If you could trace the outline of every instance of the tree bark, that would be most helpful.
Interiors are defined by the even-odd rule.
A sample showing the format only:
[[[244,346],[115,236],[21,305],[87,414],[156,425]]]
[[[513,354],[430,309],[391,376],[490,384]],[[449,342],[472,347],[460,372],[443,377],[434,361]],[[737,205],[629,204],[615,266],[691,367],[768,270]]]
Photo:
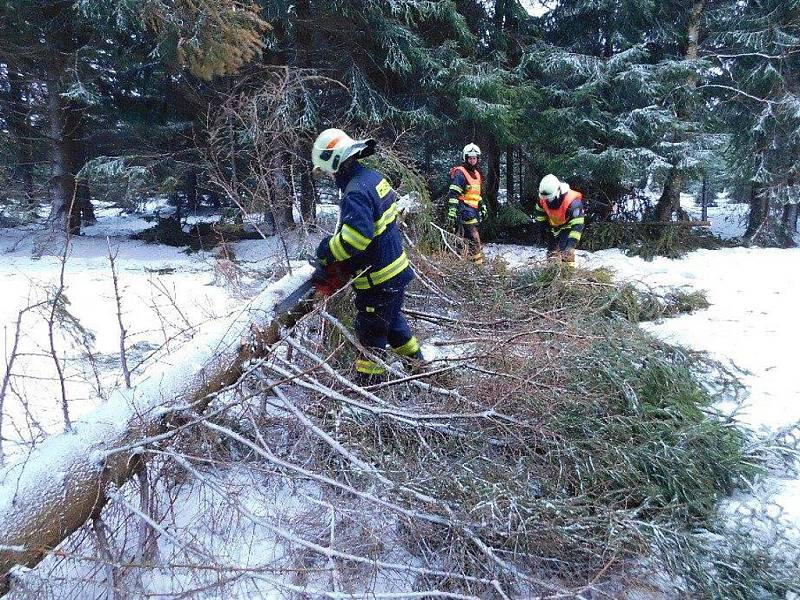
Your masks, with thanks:
[[[307,161],[298,161],[297,166],[300,170],[300,202],[302,219],[306,223],[313,223],[316,219],[316,192]]]
[[[768,233],[768,220],[770,208],[769,194],[766,189],[759,185],[753,184],[751,188],[750,199],[750,210],[748,218],[748,225],[744,237],[749,242],[754,243]]]
[[[310,0],[297,0],[295,6],[297,17],[294,30],[295,37],[294,41],[295,59],[296,66],[302,69],[306,69],[312,67],[312,55],[314,34],[312,29],[315,24],[313,19]],[[296,168],[300,169],[300,206],[302,218],[307,224],[316,221],[316,191],[311,175],[309,162],[305,160],[296,162]],[[310,147],[308,147],[305,156],[310,156]]]
[[[276,208],[275,210],[278,221],[278,226],[284,229],[294,227],[294,216],[293,209],[295,200],[294,195],[291,167],[292,155],[286,151],[282,157],[280,173],[276,182],[274,197],[276,201]]]
[[[197,169],[196,167],[190,167],[187,173],[186,180],[187,211],[188,210],[196,214],[198,210],[198,202]]]
[[[175,211],[171,218],[175,220],[180,225],[184,217],[181,196],[178,190],[174,190],[170,195],[170,203],[175,207]]]
[[[498,194],[500,179],[500,150],[494,142],[486,143],[487,150],[484,154],[486,157],[486,188],[483,196],[487,204],[490,214],[496,215],[499,209]]]
[[[167,431],[169,418],[174,409],[184,410],[187,405],[196,406],[201,414],[213,393],[236,382],[241,376],[245,362],[266,354],[268,347],[279,339],[281,329],[293,325],[310,306],[306,301],[312,289],[309,281],[313,268],[306,265],[264,290],[242,314],[189,344],[171,358],[170,366],[157,372],[145,372],[131,390],[118,390],[107,402],[83,419],[76,433],[54,436],[43,443],[26,459],[0,473],[0,595],[8,590],[10,570],[16,565],[34,566],[52,549],[81,527],[91,517],[99,514],[106,502],[109,485],[121,486],[131,477],[137,456],[137,443]]]
[[[782,217],[782,225],[786,232],[790,236],[795,236],[797,233],[798,207],[797,203],[784,205]]]
[[[683,181],[683,175],[679,167],[673,165],[667,177],[662,194],[657,203],[656,210],[655,220],[659,222],[669,222],[672,218],[672,214],[680,207],[680,193]]]
[[[82,225],[87,226],[95,224],[97,221],[91,200],[91,192],[88,183],[84,180],[79,180],[77,183],[77,196],[78,208],[80,212],[80,218]]]
[[[47,83],[48,93],[48,112],[50,131],[50,140],[52,152],[52,165],[50,183],[51,208],[50,221],[52,226],[70,234],[80,234],[80,205],[77,198],[77,185],[75,177],[75,159],[69,137],[71,133],[69,129],[66,102],[61,98],[58,80],[52,80]]]
[[[680,209],[680,191],[685,179],[685,175],[680,166],[680,158],[676,158],[668,175],[665,183],[663,192],[656,206],[656,220],[662,222],[671,220],[672,214]],[[690,61],[697,60],[699,52],[699,42],[701,18],[706,0],[696,0],[692,6],[687,25],[687,43],[685,55],[685,59]],[[676,111],[676,115],[680,121],[687,121],[692,118],[693,106],[691,96],[697,86],[698,80],[698,75],[692,71],[686,79],[686,90],[687,98],[679,102]],[[675,134],[676,141],[683,141],[686,136]]]
[[[295,7],[297,18],[294,30],[295,36],[295,63],[298,68],[309,68],[311,65],[311,58],[313,43],[313,28],[315,24],[312,13],[310,0],[296,0]]]

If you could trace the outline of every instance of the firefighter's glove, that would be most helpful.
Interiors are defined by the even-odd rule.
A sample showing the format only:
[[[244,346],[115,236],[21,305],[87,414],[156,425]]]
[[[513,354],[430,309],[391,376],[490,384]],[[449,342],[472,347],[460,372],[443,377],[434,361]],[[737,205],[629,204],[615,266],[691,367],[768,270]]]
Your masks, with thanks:
[[[317,247],[314,257],[309,261],[313,266],[324,269],[332,261],[332,257],[330,256],[329,243],[332,236],[327,236],[321,240]]]
[[[488,215],[488,208],[486,203],[482,201],[480,202],[479,209],[480,219],[481,221],[485,221],[487,219]]]
[[[324,259],[309,253],[306,256],[307,261],[311,266],[315,268],[315,271],[323,271],[327,264],[327,261]],[[312,275],[312,282],[314,279],[316,273]]]

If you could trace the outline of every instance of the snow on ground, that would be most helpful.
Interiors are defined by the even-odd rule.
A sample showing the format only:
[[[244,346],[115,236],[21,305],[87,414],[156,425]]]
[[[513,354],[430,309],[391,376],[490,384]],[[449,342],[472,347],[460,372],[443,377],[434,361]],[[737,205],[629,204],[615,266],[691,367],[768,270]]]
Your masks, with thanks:
[[[613,269],[622,279],[634,279],[654,288],[681,287],[693,290],[705,290],[711,307],[706,310],[644,326],[664,340],[707,352],[746,371],[743,380],[750,390],[747,408],[739,417],[754,428],[774,428],[800,420],[800,380],[796,375],[795,345],[800,333],[800,322],[794,317],[800,296],[800,249],[731,248],[720,250],[699,250],[680,260],[658,258],[650,261],[624,256],[622,252],[614,250],[599,252],[587,256],[584,264],[589,268],[606,267]]]
[[[121,379],[119,364],[119,328],[109,267],[107,235],[115,253],[122,294],[123,321],[129,331],[128,348],[135,364],[163,345],[172,351],[190,339],[198,325],[231,314],[286,256],[301,257],[315,247],[315,240],[291,236],[239,242],[233,248],[241,270],[233,280],[220,274],[220,262],[213,252],[188,254],[181,249],[130,240],[127,236],[152,225],[145,219],[106,205],[97,208],[98,222],[73,241],[65,269],[65,292],[71,312],[83,328],[94,336],[90,343],[98,371],[88,370],[85,353],[73,338],[60,334],[56,336],[56,352],[68,367],[66,386],[73,418],[79,418],[99,403],[96,387],[108,389]],[[618,251],[578,252],[579,263],[590,268],[603,267],[613,269],[619,278],[637,281],[652,288],[681,287],[706,290],[710,309],[644,326],[662,339],[704,351],[745,371],[743,381],[749,388],[748,404],[740,417],[748,426],[769,431],[800,421],[800,380],[794,372],[796,340],[800,337],[800,322],[795,316],[800,297],[800,250],[734,249],[697,251],[680,260],[631,258]],[[3,432],[5,450],[13,452],[17,442],[31,443],[61,429],[60,390],[47,343],[46,311],[31,311],[22,318],[20,354],[13,367],[14,381],[5,398]],[[4,327],[4,358],[0,371],[1,384],[12,348],[18,311],[43,298],[59,282],[61,255],[52,251],[37,259],[31,257],[39,230],[29,229],[0,229],[0,283],[4,292],[0,300],[0,320]],[[800,524],[800,480],[770,478],[757,490],[758,500],[790,523]],[[708,210],[713,234],[734,238],[742,233],[741,206],[722,202]],[[545,259],[541,248],[487,245],[486,256],[503,258],[514,269]],[[335,225],[337,206],[321,206],[324,230]],[[741,495],[731,505],[753,505],[753,497]],[[699,208],[686,204],[692,218],[699,218]]]
[[[745,232],[749,210],[749,203],[733,203],[728,193],[718,193],[714,201],[715,206],[707,206],[707,218],[711,223],[710,231],[714,235],[722,239],[728,240],[741,237]],[[702,208],[696,201],[695,197],[689,194],[681,194],[681,206],[693,220],[702,220]]]
[[[772,429],[800,420],[800,380],[797,376],[795,344],[800,335],[800,321],[795,317],[800,298],[800,249],[729,248],[720,250],[699,250],[680,260],[657,258],[651,261],[627,256],[619,249],[594,252],[577,251],[579,265],[588,268],[610,268],[620,279],[636,281],[659,292],[676,287],[691,290],[705,290],[711,307],[707,310],[643,325],[664,340],[708,352],[713,356],[746,371],[742,381],[751,389],[748,406],[740,416],[749,426]],[[544,249],[531,247],[488,245],[485,253],[490,257],[502,257],[511,267],[518,268],[544,260]]]
[[[737,417],[744,425],[766,433],[795,425],[800,419],[800,378],[797,373],[797,341],[800,337],[800,321],[797,317],[797,308],[800,304],[800,249],[729,248],[720,250],[698,250],[679,260],[660,258],[649,261],[636,257],[629,257],[619,250],[609,250],[592,253],[578,250],[578,265],[588,268],[608,268],[614,271],[619,279],[633,281],[658,291],[676,287],[691,290],[704,290],[711,305],[709,309],[642,325],[664,341],[707,352],[713,357],[743,372],[740,377],[749,392],[745,405]],[[734,499],[733,505],[757,505],[767,510],[780,512],[782,522],[800,526],[800,480],[773,477],[765,481],[750,495],[743,494]],[[487,245],[486,256],[504,259],[511,267],[518,268],[544,260],[544,249],[521,246]]]
[[[133,240],[127,237],[154,224],[141,216],[102,204],[96,208],[98,224],[84,228],[83,235],[72,238],[64,269],[65,310],[75,318],[70,327],[55,326],[54,347],[64,372],[70,418],[80,418],[100,402],[100,390],[109,390],[122,381],[119,357],[120,332],[109,258],[109,244],[116,258],[128,358],[132,370],[156,351],[172,352],[191,339],[197,328],[234,312],[246,297],[252,296],[285,261],[285,255],[300,259],[317,244],[314,238],[304,239],[295,234],[263,240],[247,240],[231,245],[237,261],[235,266],[219,260],[215,252],[188,253],[185,249]],[[13,453],[16,444],[34,442],[62,429],[61,390],[48,339],[48,305],[25,312],[21,319],[19,342],[2,408],[2,435],[5,454]],[[14,229],[0,229],[0,287],[0,318],[4,336],[0,380],[2,385],[12,353],[19,312],[46,299],[57,290],[62,268],[62,250],[52,243],[38,259],[33,252],[42,245],[40,226]],[[95,360],[87,360],[90,351]]]

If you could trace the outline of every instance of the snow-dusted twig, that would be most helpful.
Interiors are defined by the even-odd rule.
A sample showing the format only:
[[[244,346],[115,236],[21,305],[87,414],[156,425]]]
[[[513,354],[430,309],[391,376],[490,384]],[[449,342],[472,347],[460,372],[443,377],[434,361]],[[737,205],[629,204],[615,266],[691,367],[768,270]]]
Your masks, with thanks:
[[[126,388],[131,388],[131,374],[127,364],[126,341],[127,332],[122,317],[122,309],[121,298],[119,290],[118,279],[115,263],[117,252],[112,252],[109,236],[106,237],[108,250],[108,254],[113,284],[119,329],[120,362]]]
[[[65,284],[65,272],[71,244],[71,235],[68,233],[64,242],[64,250],[60,258],[59,282],[51,301],[51,306],[47,320],[48,336],[50,354],[56,370],[60,387],[61,397],[61,407],[65,433],[72,431],[72,425],[70,417],[64,372],[55,345],[55,329],[57,313],[64,294]],[[75,192],[71,201],[74,203],[75,199]],[[72,206],[70,206],[70,214],[72,214]]]
[[[429,223],[436,229],[440,232],[441,238],[443,243],[452,254],[459,258],[463,258],[463,253],[452,247],[448,241],[448,237],[456,237],[461,243],[461,239],[456,236],[451,232],[445,230],[434,223]]]
[[[92,528],[96,537],[101,556],[105,561],[105,567],[108,593],[107,599],[112,600],[116,600],[118,597],[117,592],[119,579],[115,560],[111,550],[111,544],[108,537],[107,528],[100,515],[96,515],[92,520]]]
[[[366,356],[374,362],[380,365],[389,372],[399,377],[404,377],[406,375],[388,363],[376,354],[363,347],[353,335],[341,322],[332,315],[324,310],[319,310],[320,314],[327,320],[337,327],[341,334],[345,337]],[[458,391],[440,387],[418,380],[410,380],[411,384],[423,390],[443,396],[455,398],[473,407],[482,406],[473,400],[464,396]],[[513,416],[498,412],[495,412],[493,416],[499,419],[504,420],[517,425],[525,426],[525,424]]]
[[[0,389],[0,466],[4,461],[3,430],[3,422],[6,393],[9,388],[13,372],[14,364],[18,356],[18,351],[20,338],[22,331],[22,323],[24,315],[28,312],[39,307],[43,303],[30,304],[18,312],[15,324],[12,343],[10,351],[6,349],[5,366],[5,371]],[[7,326],[4,326],[4,333],[7,333]]]
[[[569,592],[556,584],[544,581],[521,572],[516,566],[500,558],[493,549],[486,544],[466,525],[460,525],[448,504],[434,497],[403,485],[397,485],[380,472],[373,466],[367,463],[348,450],[340,443],[312,422],[282,391],[279,386],[273,384],[272,389],[283,403],[303,424],[307,428],[360,471],[373,477],[391,489],[396,489],[428,505],[437,507],[446,511],[450,518],[451,526],[455,526],[468,536],[478,549],[499,566],[526,581],[552,589],[560,593],[569,594],[579,599],[585,598],[574,592]]]
[[[182,456],[175,454],[170,456],[186,470],[198,479],[204,482],[235,510],[245,515],[253,522],[267,529],[285,541],[296,544],[328,558],[333,557],[374,567],[378,567],[396,571],[417,573],[424,575],[452,578],[475,583],[482,583],[491,585],[491,580],[455,573],[400,563],[372,559],[323,546],[305,539],[276,525],[254,514],[245,507],[232,501],[226,491],[204,476]],[[245,438],[226,428],[210,423],[204,423],[208,427],[225,434],[250,447],[266,457],[271,455]],[[418,518],[419,513],[405,511]],[[373,597],[368,595],[364,596],[357,595],[353,597]],[[442,524],[446,524],[447,520],[442,520]],[[375,597],[381,597],[377,593]]]

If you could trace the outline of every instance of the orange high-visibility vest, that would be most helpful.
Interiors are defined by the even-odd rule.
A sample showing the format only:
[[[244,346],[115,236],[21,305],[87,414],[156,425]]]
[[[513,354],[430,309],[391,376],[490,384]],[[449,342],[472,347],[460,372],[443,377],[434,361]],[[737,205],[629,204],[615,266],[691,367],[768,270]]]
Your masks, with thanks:
[[[481,185],[482,179],[480,171],[475,168],[474,176],[470,174],[468,170],[462,166],[455,166],[450,173],[452,178],[456,171],[460,171],[468,182],[463,194],[459,195],[458,199],[471,207],[477,209],[481,200]]]
[[[569,190],[563,197],[559,206],[552,210],[545,199],[539,198],[539,202],[547,217],[549,223],[551,227],[560,227],[565,224],[567,220],[566,215],[569,208],[572,203],[577,200],[582,200],[583,197],[581,193],[574,190]]]

